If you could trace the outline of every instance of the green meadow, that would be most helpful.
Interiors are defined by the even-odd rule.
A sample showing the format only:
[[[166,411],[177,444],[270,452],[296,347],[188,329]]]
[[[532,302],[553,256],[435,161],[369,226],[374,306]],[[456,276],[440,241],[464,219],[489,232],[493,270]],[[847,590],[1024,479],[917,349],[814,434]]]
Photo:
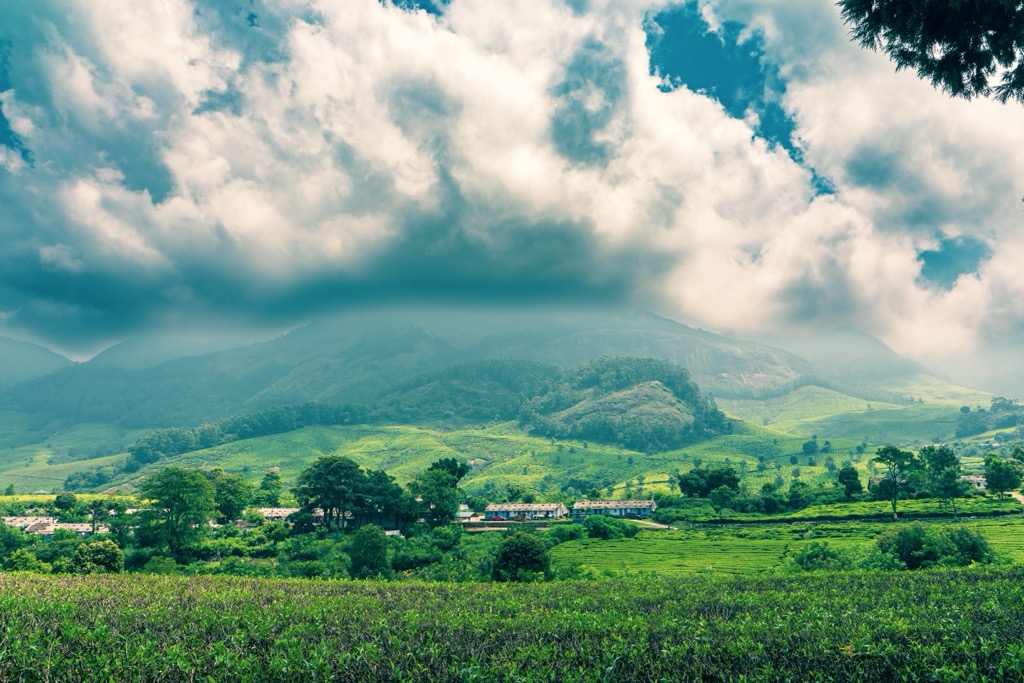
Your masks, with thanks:
[[[316,458],[330,454],[348,456],[364,468],[384,469],[404,484],[439,458],[455,457],[469,463],[473,470],[461,483],[467,492],[480,495],[511,485],[541,497],[559,497],[571,486],[580,494],[592,486],[617,497],[669,491],[669,475],[691,469],[695,463],[733,465],[741,471],[748,486],[757,488],[782,476],[791,479],[794,456],[799,460],[800,480],[810,484],[825,483],[832,477],[824,463],[854,460],[868,474],[867,456],[857,457],[854,440],[834,439],[832,453],[814,455],[816,465],[810,466],[801,448],[806,439],[745,423],[737,424],[734,432],[680,449],[661,453],[643,453],[609,445],[578,441],[563,441],[526,435],[511,422],[487,428],[445,431],[405,425],[363,425],[307,427],[286,433],[247,439],[174,456],[114,480],[109,487],[131,490],[142,477],[170,464],[188,467],[219,467],[257,479],[269,468],[278,468],[284,481],[291,481]],[[66,470],[44,465],[46,452],[39,453],[32,469],[0,471],[0,486],[9,478],[41,473],[51,477],[87,464],[112,463],[122,456],[71,464]]]
[[[826,523],[786,523],[709,526],[695,526],[671,530],[642,530],[635,537],[606,540],[584,538],[556,545],[551,552],[555,566],[565,569],[574,567],[600,575],[651,573],[659,575],[721,574],[734,575],[772,574],[784,568],[793,554],[812,542],[825,542],[840,548],[869,548],[880,535],[894,528],[892,522],[866,522],[851,521]],[[1015,563],[1024,562],[1024,514],[1007,517],[926,522],[946,526],[961,524],[981,533],[1002,559]],[[1018,512],[1022,506],[1014,501]]]

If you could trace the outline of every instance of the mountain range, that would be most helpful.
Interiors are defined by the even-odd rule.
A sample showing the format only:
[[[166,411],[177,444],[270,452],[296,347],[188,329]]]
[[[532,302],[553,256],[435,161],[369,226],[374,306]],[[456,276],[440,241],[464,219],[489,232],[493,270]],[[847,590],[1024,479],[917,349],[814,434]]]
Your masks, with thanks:
[[[320,319],[267,341],[204,352],[209,347],[231,342],[210,337],[191,345],[179,335],[148,335],[113,346],[86,363],[75,363],[32,344],[0,339],[0,408],[32,415],[37,419],[67,424],[99,421],[129,428],[189,425],[275,406],[313,401],[328,403],[366,403],[383,399],[394,387],[459,363],[506,357],[568,368],[601,356],[651,357],[686,368],[701,389],[721,398],[752,399],[780,395],[807,383],[836,388],[868,400],[903,400],[889,388],[926,371],[896,354],[875,338],[845,329],[790,348],[801,353],[706,332],[649,313],[599,310],[508,312],[423,309],[359,312]]]
[[[845,350],[831,356],[821,353],[826,344],[813,345],[816,363],[776,347],[731,338],[703,331],[648,313],[613,311],[492,312],[443,310],[398,310],[352,313],[318,320],[264,342],[204,352],[213,340],[191,346],[175,335],[149,335],[114,346],[85,363],[73,363],[38,346],[8,341],[2,348],[0,408],[66,423],[105,422],[129,428],[186,425],[279,405],[316,401],[327,403],[365,403],[382,398],[397,384],[466,361],[513,357],[567,368],[601,356],[629,356],[662,359],[687,369],[702,390],[725,398],[755,398],[780,394],[806,383],[832,383],[855,388],[868,399],[885,400],[885,380],[922,371],[871,337],[852,334],[834,334],[829,347],[858,349],[857,356]]]
[[[956,428],[960,405],[987,405],[992,396],[954,386],[856,330],[837,330],[803,345],[788,339],[765,345],[698,330],[650,313],[615,310],[492,311],[420,309],[356,312],[319,319],[275,337],[255,342],[232,335],[147,334],[113,346],[89,361],[76,363],[33,345],[12,341],[2,367],[19,371],[0,388],[0,477],[23,490],[50,489],[74,474],[86,488],[102,485],[92,472],[134,471],[124,454],[153,429],[172,428],[163,436],[216,435],[221,458],[236,451],[227,442],[260,434],[281,434],[302,425],[358,424],[420,426],[442,441],[448,430],[477,429],[503,423],[520,435],[601,443],[632,452],[660,452],[705,439],[745,439],[743,450],[776,453],[778,439],[804,439],[816,434],[847,441],[848,450],[859,441],[913,443],[948,438]],[[135,459],[148,469],[170,454],[189,451],[155,446],[150,457]],[[343,422],[319,419],[316,404],[345,415]],[[744,426],[743,436],[727,437],[737,417],[770,433]]]

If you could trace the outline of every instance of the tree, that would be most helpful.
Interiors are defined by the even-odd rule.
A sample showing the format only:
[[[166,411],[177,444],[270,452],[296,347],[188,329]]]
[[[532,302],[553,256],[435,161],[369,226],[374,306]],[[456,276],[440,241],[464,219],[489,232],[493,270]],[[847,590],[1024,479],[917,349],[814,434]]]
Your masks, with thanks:
[[[14,527],[9,527],[0,520],[0,558],[1,558],[29,544],[29,540],[25,533],[18,528]]]
[[[16,495],[14,486],[13,484],[9,484],[5,490],[4,495],[9,496],[11,496]]]
[[[729,507],[733,502],[736,496],[736,491],[730,487],[722,485],[711,491],[708,496],[713,507],[719,512],[724,509]]]
[[[931,494],[950,503],[954,516],[956,516],[956,499],[966,495],[968,486],[961,479],[962,470],[959,459],[951,448],[945,445],[937,446],[930,445],[922,448],[919,452],[919,457],[924,467]]]
[[[589,538],[610,539],[635,536],[639,529],[638,525],[604,515],[591,515],[586,518],[582,525]]]
[[[121,573],[124,568],[124,556],[122,550],[112,541],[108,539],[90,543],[82,543],[76,548],[73,560],[74,572],[80,574],[103,573]]]
[[[421,502],[421,511],[424,518],[431,527],[437,527],[445,525],[451,522],[458,510],[460,496],[457,487],[457,480],[447,471],[440,469],[428,469],[415,477],[409,484],[409,489]]]
[[[978,533],[962,527],[947,530],[915,523],[906,527],[886,533],[875,542],[880,552],[894,557],[910,570],[935,566],[965,566],[975,563],[988,563],[993,561],[994,556],[985,539]]]
[[[109,501],[102,498],[92,498],[86,503],[86,507],[89,513],[89,517],[92,533],[96,533],[98,523],[102,521],[108,520],[110,516]]]
[[[409,501],[409,495],[396,482],[394,478],[381,470],[372,470],[365,473],[364,487],[361,498],[362,507],[355,513],[364,521],[369,520],[378,525],[391,524],[401,524],[415,519],[415,514],[412,510],[414,501]]]
[[[897,502],[901,491],[905,488],[907,475],[917,468],[917,460],[913,453],[901,450],[894,446],[884,446],[878,450],[872,462],[878,463],[886,468],[890,489],[889,497],[892,508],[893,519],[897,520]]]
[[[222,521],[229,522],[239,518],[247,506],[251,504],[254,496],[254,491],[252,486],[242,475],[225,473],[222,469],[216,468],[205,473],[215,488],[215,503]]]
[[[265,474],[259,486],[256,496],[256,500],[263,505],[270,507],[278,507],[280,504],[280,498],[284,490],[280,475],[276,470]]]
[[[837,481],[844,489],[844,496],[849,499],[855,494],[863,492],[863,485],[857,471],[850,463],[842,467],[837,476]]]
[[[431,470],[441,470],[449,473],[457,482],[470,472],[470,467],[467,463],[460,461],[455,458],[443,458],[432,463],[428,469]]]
[[[513,581],[521,582],[546,580],[551,578],[550,560],[547,544],[539,537],[531,533],[523,531],[516,531],[503,539],[497,550],[492,567],[492,578],[496,581],[504,582]]]
[[[388,552],[390,541],[382,528],[372,524],[368,524],[359,528],[351,537],[349,542],[350,572],[354,578],[390,577],[392,570],[388,558]]]
[[[54,503],[55,508],[62,513],[66,513],[75,509],[78,504],[78,499],[72,492],[61,492],[55,496]]]
[[[994,454],[990,454],[985,457],[984,474],[986,481],[986,488],[997,493],[1000,498],[1008,491],[1016,489],[1021,485],[1022,478],[1019,466],[1013,462],[1001,458]]]
[[[172,467],[168,467],[146,480],[139,489],[142,498],[153,501],[153,508],[143,513],[143,520],[157,542],[165,545],[173,556],[178,557],[182,550],[198,542],[206,532],[207,525],[215,509],[215,487],[201,471]]]
[[[2,568],[6,571],[28,571],[40,573],[49,573],[51,569],[50,565],[41,561],[31,552],[25,548],[20,548],[5,557],[2,564]]]
[[[960,469],[960,463],[954,451],[948,445],[935,446],[929,445],[920,449],[919,454],[920,459],[930,480],[940,475],[945,470],[951,468],[956,469]]]
[[[711,491],[724,486],[738,493],[740,478],[734,468],[726,466],[706,470],[696,467],[679,478],[679,486],[682,493],[699,497],[707,497]]]
[[[931,485],[933,494],[940,499],[948,501],[951,505],[954,518],[957,514],[956,499],[966,495],[969,488],[969,484],[961,479],[961,473],[959,467],[948,467],[940,472],[935,478]]]
[[[359,495],[363,487],[365,476],[359,465],[347,457],[332,455],[321,457],[300,474],[296,481],[295,494],[304,507],[311,510],[317,507],[323,509],[325,525],[331,526],[344,525],[344,514],[360,506]]]
[[[1013,99],[1024,103],[1024,7],[1016,0],[839,0],[838,5],[847,24],[852,25],[852,37],[866,48],[883,51],[895,62],[897,70],[912,68],[923,78],[950,95],[966,98],[992,95],[1002,102]]]

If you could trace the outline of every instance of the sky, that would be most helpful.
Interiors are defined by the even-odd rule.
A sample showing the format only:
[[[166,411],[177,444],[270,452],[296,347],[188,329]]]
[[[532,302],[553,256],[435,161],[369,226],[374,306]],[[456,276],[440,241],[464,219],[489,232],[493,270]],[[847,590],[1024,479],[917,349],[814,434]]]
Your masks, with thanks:
[[[399,302],[489,305],[616,304],[646,309],[713,331],[749,337],[857,328],[924,364],[983,375],[1018,357],[1024,318],[1024,106],[984,100],[955,100],[851,41],[837,9],[829,0],[520,0],[504,3],[487,0],[235,0],[159,0],[37,0],[0,6],[0,334],[38,342],[79,358],[143,330],[225,326],[251,330],[281,329],[327,312]]]

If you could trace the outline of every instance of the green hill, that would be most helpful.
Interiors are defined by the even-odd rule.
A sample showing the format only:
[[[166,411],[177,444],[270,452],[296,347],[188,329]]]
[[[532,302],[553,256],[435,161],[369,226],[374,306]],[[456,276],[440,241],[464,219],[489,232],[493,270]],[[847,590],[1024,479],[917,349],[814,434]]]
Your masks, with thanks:
[[[805,386],[781,396],[759,400],[719,400],[721,407],[730,415],[775,429],[806,437],[816,435],[868,441],[874,443],[891,443],[906,445],[946,441],[955,438],[958,424],[960,401],[967,398],[989,402],[991,397],[979,392],[959,391],[949,385],[938,385],[922,377],[921,393],[934,397],[940,386],[945,386],[946,400],[907,400],[901,404],[869,401],[834,390],[816,386]]]
[[[693,468],[697,463],[734,465],[740,472],[743,482],[755,490],[781,476],[791,479],[791,457],[800,457],[801,481],[812,484],[830,480],[823,455],[816,466],[808,466],[801,447],[805,439],[741,423],[736,426],[735,433],[713,437],[697,444],[662,453],[644,453],[613,445],[531,436],[523,433],[512,421],[482,429],[441,430],[401,425],[308,426],[289,432],[246,439],[168,457],[133,472],[121,471],[100,489],[133,491],[141,478],[168,465],[191,467],[220,467],[258,481],[270,468],[278,468],[285,482],[292,482],[306,466],[325,454],[347,455],[365,468],[384,468],[404,484],[439,458],[456,458],[466,461],[472,469],[461,485],[470,493],[492,498],[504,496],[510,485],[542,498],[558,499],[596,489],[609,496],[645,496],[671,490],[670,476]],[[20,492],[58,486],[64,477],[91,467],[113,467],[127,457],[122,455],[58,465],[47,464],[49,450],[20,450],[20,461],[6,462],[0,472],[0,487],[13,482]],[[835,459],[853,459],[867,475],[866,456],[857,456],[852,441],[835,440]],[[32,489],[23,488],[28,481],[39,482]]]

